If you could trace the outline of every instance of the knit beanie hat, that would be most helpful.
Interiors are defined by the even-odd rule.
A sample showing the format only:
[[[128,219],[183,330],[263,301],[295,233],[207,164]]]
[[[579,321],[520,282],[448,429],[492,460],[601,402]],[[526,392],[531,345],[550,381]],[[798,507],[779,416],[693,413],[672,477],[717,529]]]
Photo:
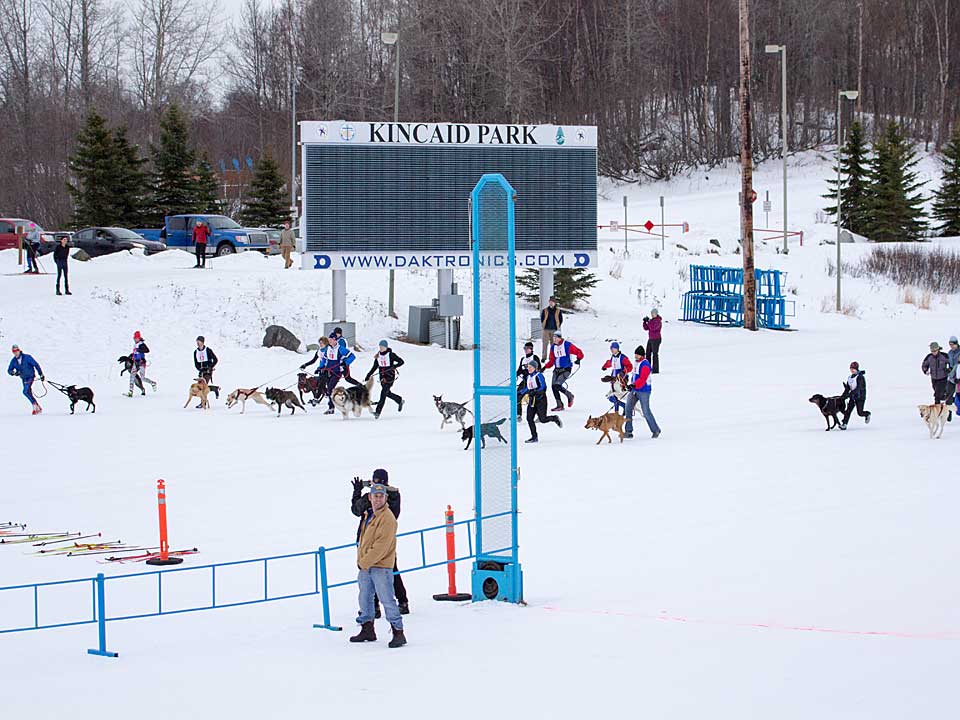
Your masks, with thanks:
[[[373,480],[377,483],[388,485],[388,474],[386,470],[382,468],[379,468],[373,471]]]
[[[635,349],[634,354],[640,356],[645,357],[645,350],[643,346],[642,345],[638,345]]]

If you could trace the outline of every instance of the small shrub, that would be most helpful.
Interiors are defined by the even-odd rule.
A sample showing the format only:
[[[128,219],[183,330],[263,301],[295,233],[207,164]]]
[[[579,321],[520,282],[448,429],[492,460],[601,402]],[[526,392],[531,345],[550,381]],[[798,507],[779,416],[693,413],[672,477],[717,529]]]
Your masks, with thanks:
[[[939,247],[920,246],[875,247],[872,252],[858,262],[851,265],[844,263],[844,273],[849,273],[854,277],[868,275],[885,277],[900,286],[914,286],[920,290],[931,293],[953,294],[960,288],[960,252]]]
[[[900,301],[905,304],[916,305],[917,303],[913,287],[908,286],[901,289],[900,297]]]

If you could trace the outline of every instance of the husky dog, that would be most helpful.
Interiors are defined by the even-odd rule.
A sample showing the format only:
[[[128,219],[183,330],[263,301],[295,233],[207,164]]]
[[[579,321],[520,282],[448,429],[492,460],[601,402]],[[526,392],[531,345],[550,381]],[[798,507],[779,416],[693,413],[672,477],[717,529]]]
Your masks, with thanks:
[[[269,401],[265,398],[264,394],[255,388],[249,389],[236,389],[227,396],[226,403],[227,407],[231,408],[237,404],[241,404],[241,414],[245,413],[245,404],[247,400],[252,400],[260,404],[268,406],[272,410],[274,407],[274,403]]]
[[[939,403],[934,404],[918,406],[920,416],[927,425],[930,435],[930,439],[938,439],[942,436],[946,423],[952,420],[952,411],[948,405]]]
[[[343,415],[344,420],[352,412],[356,417],[360,417],[362,411],[365,407],[369,412],[373,412],[370,400],[370,392],[374,381],[372,377],[362,385],[346,388],[338,387],[332,392],[331,399],[334,405]]]
[[[276,388],[268,388],[264,393],[267,400],[271,401],[277,404],[278,416],[279,417],[284,407],[291,409],[292,416],[297,408],[305,412],[305,408],[300,402],[296,394],[290,391]]]
[[[605,397],[612,403],[615,399],[618,403],[625,404],[626,400],[630,393],[628,385],[628,379],[626,375],[620,375],[616,376],[605,376],[601,378],[602,382],[610,383],[610,388]],[[618,412],[619,405],[615,405],[614,412]]]
[[[481,449],[485,448],[485,438],[489,437],[503,443],[507,443],[507,441],[500,432],[499,427],[505,422],[506,417],[495,422],[489,423],[481,423],[481,433],[480,437],[481,445]],[[461,440],[466,441],[465,450],[469,449],[475,433],[474,425],[468,425],[462,431],[461,436]]]
[[[437,408],[442,417],[441,430],[449,422],[455,420],[459,422],[462,430],[466,428],[465,421],[467,413],[472,414],[470,410],[466,408],[466,403],[459,403],[443,401],[442,396],[433,396],[434,401]]]

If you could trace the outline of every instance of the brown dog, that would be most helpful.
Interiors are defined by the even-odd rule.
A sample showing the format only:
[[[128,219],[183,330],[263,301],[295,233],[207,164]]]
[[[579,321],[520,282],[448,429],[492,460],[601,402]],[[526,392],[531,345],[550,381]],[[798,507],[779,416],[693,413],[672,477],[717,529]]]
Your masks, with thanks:
[[[591,416],[589,416],[584,427],[587,429],[596,429],[601,431],[602,433],[596,444],[599,445],[606,436],[608,443],[613,443],[609,434],[611,430],[619,434],[621,444],[624,439],[624,432],[623,428],[626,418],[614,412],[610,412],[595,418]]]
[[[204,378],[199,378],[191,384],[189,396],[184,406],[185,409],[194,397],[200,398],[200,403],[196,408],[209,409],[208,396],[210,390],[209,385]]]

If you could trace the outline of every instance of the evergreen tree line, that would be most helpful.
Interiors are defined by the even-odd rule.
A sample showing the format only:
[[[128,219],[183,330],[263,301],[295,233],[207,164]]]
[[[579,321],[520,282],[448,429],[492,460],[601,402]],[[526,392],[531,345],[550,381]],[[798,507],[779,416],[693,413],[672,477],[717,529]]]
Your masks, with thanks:
[[[88,226],[160,227],[166,215],[201,213],[220,214],[224,211],[218,197],[218,181],[207,155],[198,150],[191,136],[188,118],[174,103],[160,117],[158,143],[149,147],[149,159],[141,156],[139,149],[128,141],[126,128],[122,126],[111,129],[104,117],[95,110],[89,112],[76,140],[76,150],[69,159],[70,174],[75,179],[66,186],[75,206],[71,224],[76,228]],[[240,221],[251,227],[278,226],[289,216],[283,193],[284,184],[275,161],[267,150],[259,159],[244,205],[239,214]]]
[[[916,241],[928,232],[928,222],[923,206],[925,199],[919,191],[922,184],[915,170],[918,160],[901,127],[895,121],[889,124],[870,150],[867,144],[862,125],[856,121],[851,127],[840,156],[841,186],[841,225],[852,232],[878,242]],[[934,192],[931,214],[936,224],[932,232],[942,236],[960,236],[960,128],[957,128],[943,151],[944,165],[940,189]],[[835,202],[824,210],[831,216],[836,216],[837,180],[830,180],[831,192],[822,197]]]

